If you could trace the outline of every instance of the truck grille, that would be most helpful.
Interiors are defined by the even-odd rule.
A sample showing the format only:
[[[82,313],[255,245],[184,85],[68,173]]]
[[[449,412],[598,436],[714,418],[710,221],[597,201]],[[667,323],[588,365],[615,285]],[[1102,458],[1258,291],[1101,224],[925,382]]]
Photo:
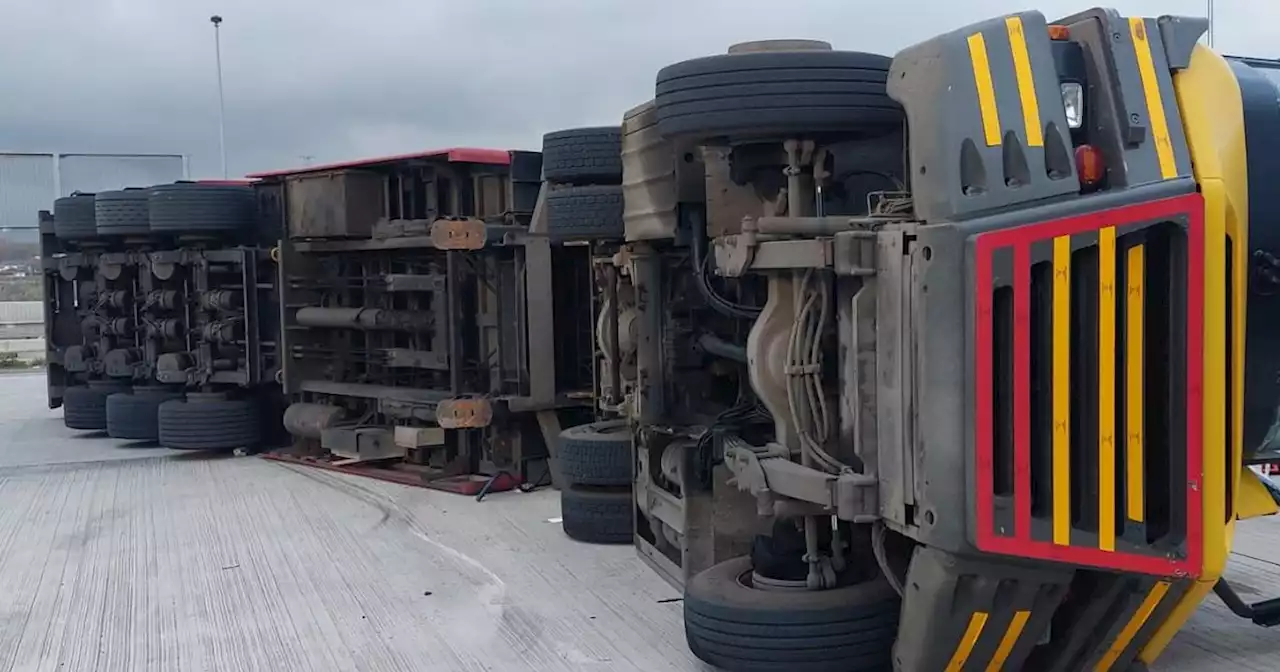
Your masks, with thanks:
[[[975,542],[982,551],[1158,575],[1194,574],[1200,569],[1201,499],[1203,284],[1204,251],[1203,200],[1192,195],[979,234],[974,249],[975,510]]]

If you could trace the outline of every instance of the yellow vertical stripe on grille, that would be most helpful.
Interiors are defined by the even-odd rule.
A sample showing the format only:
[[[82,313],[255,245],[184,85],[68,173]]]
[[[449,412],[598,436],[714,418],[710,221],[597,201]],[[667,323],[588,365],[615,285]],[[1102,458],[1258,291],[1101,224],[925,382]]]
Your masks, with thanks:
[[[985,40],[981,33],[974,33],[967,40],[976,87],[985,140],[988,146],[997,146],[1001,144],[1001,130],[992,77]]]
[[[1011,49],[1026,133],[1026,141],[1030,147],[1043,147],[1043,136],[1034,79],[1022,21],[1019,16],[1009,16],[1005,21]]]
[[[1144,522],[1144,455],[1143,433],[1144,411],[1144,317],[1145,295],[1144,286],[1145,264],[1144,249],[1142,245],[1136,245],[1127,251],[1126,285],[1126,326],[1125,330],[1126,352],[1126,507],[1128,519],[1137,522]]]
[[[967,628],[944,672],[961,672],[980,637],[989,616],[986,612],[975,612],[971,617]]]
[[[1170,584],[1163,582],[1158,582],[1150,591],[1133,616],[1117,636],[1107,651],[1094,667],[1094,672],[1109,672],[1149,618],[1169,590]]]
[[[1053,248],[1052,369],[1052,399],[1053,425],[1052,448],[1052,502],[1053,542],[1058,545],[1069,545],[1071,528],[1070,507],[1071,468],[1070,463],[1070,364],[1071,342],[1070,305],[1071,275],[1071,243],[1069,235],[1054,238]]]
[[[1170,179],[1176,176],[1176,163],[1158,79],[1150,44],[1148,40],[1145,19],[1132,16],[1129,20],[1131,36],[1133,40],[1152,133],[1162,178]]]
[[[993,657],[986,668],[986,672],[1001,672],[1003,667],[1020,637],[1031,614],[1027,611],[1016,611]]]
[[[1105,227],[1099,231],[1098,255],[1099,267],[1097,339],[1098,351],[1098,524],[1099,549],[1113,552],[1115,548],[1115,414],[1115,353],[1116,341],[1115,314],[1116,236],[1114,227]]]

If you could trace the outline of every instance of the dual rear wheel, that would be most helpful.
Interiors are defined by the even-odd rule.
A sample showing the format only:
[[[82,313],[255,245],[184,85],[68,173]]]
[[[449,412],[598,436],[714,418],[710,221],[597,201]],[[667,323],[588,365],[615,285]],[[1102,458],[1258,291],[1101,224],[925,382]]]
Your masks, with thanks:
[[[543,174],[546,181],[554,187],[547,192],[545,203],[548,235],[553,242],[604,241],[618,241],[624,237],[622,184],[623,168],[621,155],[622,137],[620,125],[567,129],[546,134],[543,140]]]
[[[54,200],[54,236],[63,240],[83,242],[103,238],[127,236],[213,234],[236,232],[252,226],[256,218],[254,189],[246,186],[183,181],[144,188],[132,188],[96,193],[78,193]]]
[[[561,512],[563,529],[570,538],[587,543],[604,544],[628,544],[632,542],[634,526],[634,500],[632,494],[632,455],[631,432],[625,421],[605,421],[565,429],[560,435],[559,452],[560,471],[565,482],[561,484]]]
[[[262,422],[257,403],[252,399],[233,399],[222,393],[182,392],[159,386],[148,386],[131,389],[124,383],[113,381],[92,381],[88,385],[68,387],[63,396],[64,422],[68,428],[85,431],[105,431],[114,438],[136,441],[157,441],[161,446],[181,450],[225,450],[256,447],[262,440]]]

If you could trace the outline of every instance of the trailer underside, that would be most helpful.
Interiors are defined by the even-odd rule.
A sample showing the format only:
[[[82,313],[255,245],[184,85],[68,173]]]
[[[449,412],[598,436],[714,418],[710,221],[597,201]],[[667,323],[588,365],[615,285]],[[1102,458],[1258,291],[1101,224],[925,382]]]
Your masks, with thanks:
[[[705,669],[684,646],[679,595],[638,559],[629,547],[583,546],[562,535],[555,492],[501,493],[484,501],[255,459],[183,454],[76,434],[64,428],[57,412],[43,408],[41,375],[0,376],[0,593],[8,596],[0,610],[0,670],[197,670],[201,669],[528,670],[692,671]],[[1237,618],[1211,597],[1154,669],[1166,672],[1226,669],[1262,672],[1275,669],[1276,635]],[[1280,579],[1280,519],[1262,519],[1242,525],[1228,575],[1245,599],[1270,596]]]

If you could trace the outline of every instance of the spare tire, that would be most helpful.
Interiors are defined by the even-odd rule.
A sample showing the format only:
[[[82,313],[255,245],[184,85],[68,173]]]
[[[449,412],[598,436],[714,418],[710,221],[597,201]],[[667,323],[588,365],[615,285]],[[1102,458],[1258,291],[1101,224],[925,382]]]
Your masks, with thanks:
[[[784,669],[799,672],[822,672],[840,670],[892,670],[892,652],[898,629],[900,598],[882,577],[858,584],[817,591],[762,590],[751,587],[751,559],[743,557],[717,564],[691,577],[685,587],[684,616],[687,643],[694,655],[708,664],[730,672]]]
[[[65,240],[80,240],[93,238],[97,236],[95,208],[95,195],[91,193],[78,193],[54,200],[54,231],[55,237]]]
[[[141,188],[131,188],[123,190],[101,192],[95,196],[95,212],[96,230],[99,235],[145,235],[150,232],[149,219],[149,191]]]
[[[881,133],[904,123],[902,107],[888,96],[886,85],[891,59],[887,56],[858,52],[819,50],[755,51],[705,57],[669,65],[658,72],[655,102],[659,131],[665,136],[701,141],[719,138],[735,140]]]
[[[152,232],[172,233],[219,232],[237,231],[249,227],[254,219],[256,201],[252,188],[238,185],[181,182],[153,187],[149,190],[149,225]]]
[[[562,527],[567,536],[581,542],[597,544],[632,544],[634,524],[634,499],[630,488],[604,488],[570,485],[561,489],[561,507]]]
[[[578,241],[621,240],[626,236],[623,218],[623,195],[621,186],[600,185],[569,187],[551,190],[545,198],[548,237],[555,242]]]
[[[626,421],[604,421],[564,429],[560,434],[559,457],[561,472],[568,483],[576,485],[629,486],[632,479],[632,436]]]
[[[616,126],[568,129],[545,134],[543,141],[543,176],[547,181],[568,184],[620,184],[622,179],[621,138],[621,128]]]

